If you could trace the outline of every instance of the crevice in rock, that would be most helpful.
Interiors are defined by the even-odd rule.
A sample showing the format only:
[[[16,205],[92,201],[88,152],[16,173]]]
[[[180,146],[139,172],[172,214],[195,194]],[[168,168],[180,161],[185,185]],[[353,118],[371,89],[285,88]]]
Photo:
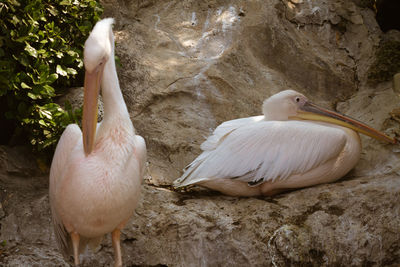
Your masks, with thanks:
[[[123,243],[132,243],[136,241],[137,241],[137,239],[132,237],[128,238],[123,239]]]
[[[173,91],[169,92],[165,92],[157,93],[152,94],[150,99],[145,102],[143,106],[139,111],[134,114],[133,118],[139,117],[144,113],[146,112],[149,107],[163,100],[165,100],[165,98],[176,96],[181,96],[196,97],[192,92],[186,91]]]
[[[322,266],[324,262],[325,264],[324,257],[327,254],[324,251],[316,249],[310,249],[309,252],[309,254],[312,260],[318,264],[320,266]]]
[[[168,88],[170,87],[177,82],[181,80],[187,79],[191,79],[195,77],[181,77],[179,78],[178,78],[166,86],[166,90],[170,89]]]
[[[317,211],[322,210],[324,209],[318,204],[317,204],[310,207],[305,211],[298,215],[294,216],[288,218],[288,223],[298,226],[303,226],[305,221],[306,221],[309,216],[310,215]]]

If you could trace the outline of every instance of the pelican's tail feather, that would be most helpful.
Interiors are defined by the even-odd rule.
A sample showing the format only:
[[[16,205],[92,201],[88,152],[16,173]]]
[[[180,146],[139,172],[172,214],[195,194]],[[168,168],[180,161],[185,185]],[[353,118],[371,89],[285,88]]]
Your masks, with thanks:
[[[58,215],[52,205],[52,218],[53,224],[56,243],[59,249],[59,250],[63,256],[67,261],[71,261],[70,257],[73,253],[72,242],[70,236],[61,221]]]
[[[202,154],[198,156],[195,160],[183,169],[184,172],[182,176],[174,181],[173,184],[174,187],[178,188],[186,186],[193,184],[195,184],[208,179],[207,177],[195,177],[197,176],[192,174],[196,173],[197,175],[196,171],[202,164],[206,158],[205,152],[202,153]]]

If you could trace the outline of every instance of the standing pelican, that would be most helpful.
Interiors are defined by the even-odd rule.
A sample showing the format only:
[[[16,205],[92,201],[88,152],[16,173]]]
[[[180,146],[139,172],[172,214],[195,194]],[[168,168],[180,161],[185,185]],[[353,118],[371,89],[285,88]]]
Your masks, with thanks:
[[[304,95],[292,90],[286,90],[272,96],[263,102],[263,116],[258,116],[227,121],[218,126],[213,133],[201,146],[203,153],[185,168],[183,175],[174,182],[174,186],[179,187],[195,184],[219,191],[227,195],[240,196],[273,195],[286,189],[304,187],[324,183],[332,182],[342,177],[354,167],[359,159],[361,151],[361,144],[358,132],[393,144],[397,141],[353,119],[319,107],[309,101]]]
[[[84,55],[85,74],[83,118],[82,123],[83,133],[76,124],[69,125],[62,135],[56,149],[50,171],[50,203],[56,239],[58,245],[64,256],[68,257],[73,253],[75,266],[79,264],[79,254],[88,244],[94,247],[99,244],[103,235],[111,232],[115,258],[115,266],[122,266],[122,260],[120,246],[120,231],[133,213],[139,199],[141,183],[146,155],[146,146],[143,138],[136,134],[120,89],[114,59],[114,38],[112,30],[113,18],[100,20],[93,29],[85,44]],[[104,120],[97,125],[97,103],[101,84],[104,106]]]

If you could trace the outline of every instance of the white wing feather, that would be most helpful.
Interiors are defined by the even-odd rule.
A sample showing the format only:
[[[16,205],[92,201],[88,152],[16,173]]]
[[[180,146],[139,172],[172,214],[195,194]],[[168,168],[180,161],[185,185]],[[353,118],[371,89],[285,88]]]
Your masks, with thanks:
[[[71,244],[69,236],[55,208],[55,201],[56,197],[55,194],[57,185],[64,176],[64,171],[68,169],[69,156],[79,140],[83,137],[80,128],[75,124],[70,124],[64,131],[57,145],[51,166],[50,173],[50,183],[49,188],[50,204],[53,222],[54,231],[57,245],[65,258],[69,258],[68,257],[71,251]]]
[[[268,121],[251,118],[231,121],[221,124],[207,140],[201,146],[204,152],[189,165],[182,176],[174,182],[175,186],[184,186],[206,180],[222,178],[234,178],[252,184],[279,179],[285,179],[293,174],[306,172],[336,156],[341,152],[346,142],[345,133],[339,129],[305,121]]]
[[[201,144],[201,148],[203,151],[214,150],[223,139],[234,130],[240,127],[248,125],[255,122],[260,121],[264,119],[264,116],[252,116],[254,117],[243,118],[227,121],[223,123],[216,128],[211,136],[207,138],[207,140]]]

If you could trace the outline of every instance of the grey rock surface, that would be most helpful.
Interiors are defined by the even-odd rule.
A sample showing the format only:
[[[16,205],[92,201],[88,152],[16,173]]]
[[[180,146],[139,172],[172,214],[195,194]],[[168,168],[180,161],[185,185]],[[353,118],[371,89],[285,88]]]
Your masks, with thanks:
[[[116,51],[121,63],[118,73],[125,99],[137,132],[146,139],[148,150],[148,171],[143,185],[141,203],[122,234],[123,257],[125,266],[396,266],[400,263],[400,148],[363,137],[363,151],[359,164],[343,179],[335,183],[292,191],[274,197],[244,198],[229,197],[200,188],[193,188],[186,192],[173,192],[168,185],[181,174],[181,169],[200,153],[200,145],[216,126],[226,120],[260,114],[262,101],[273,93],[290,88],[301,92],[320,105],[343,112],[391,135],[399,134],[400,102],[391,81],[374,85],[367,83],[368,70],[375,59],[374,53],[383,38],[389,38],[379,30],[372,11],[345,0],[328,0],[211,1],[132,1],[104,0],[105,15],[115,17]],[[0,266],[68,266],[56,249],[50,218],[48,199],[48,175],[40,171],[33,157],[18,149],[0,147]],[[82,266],[111,266],[113,259],[110,237],[106,236],[96,254],[89,251],[82,256]]]

